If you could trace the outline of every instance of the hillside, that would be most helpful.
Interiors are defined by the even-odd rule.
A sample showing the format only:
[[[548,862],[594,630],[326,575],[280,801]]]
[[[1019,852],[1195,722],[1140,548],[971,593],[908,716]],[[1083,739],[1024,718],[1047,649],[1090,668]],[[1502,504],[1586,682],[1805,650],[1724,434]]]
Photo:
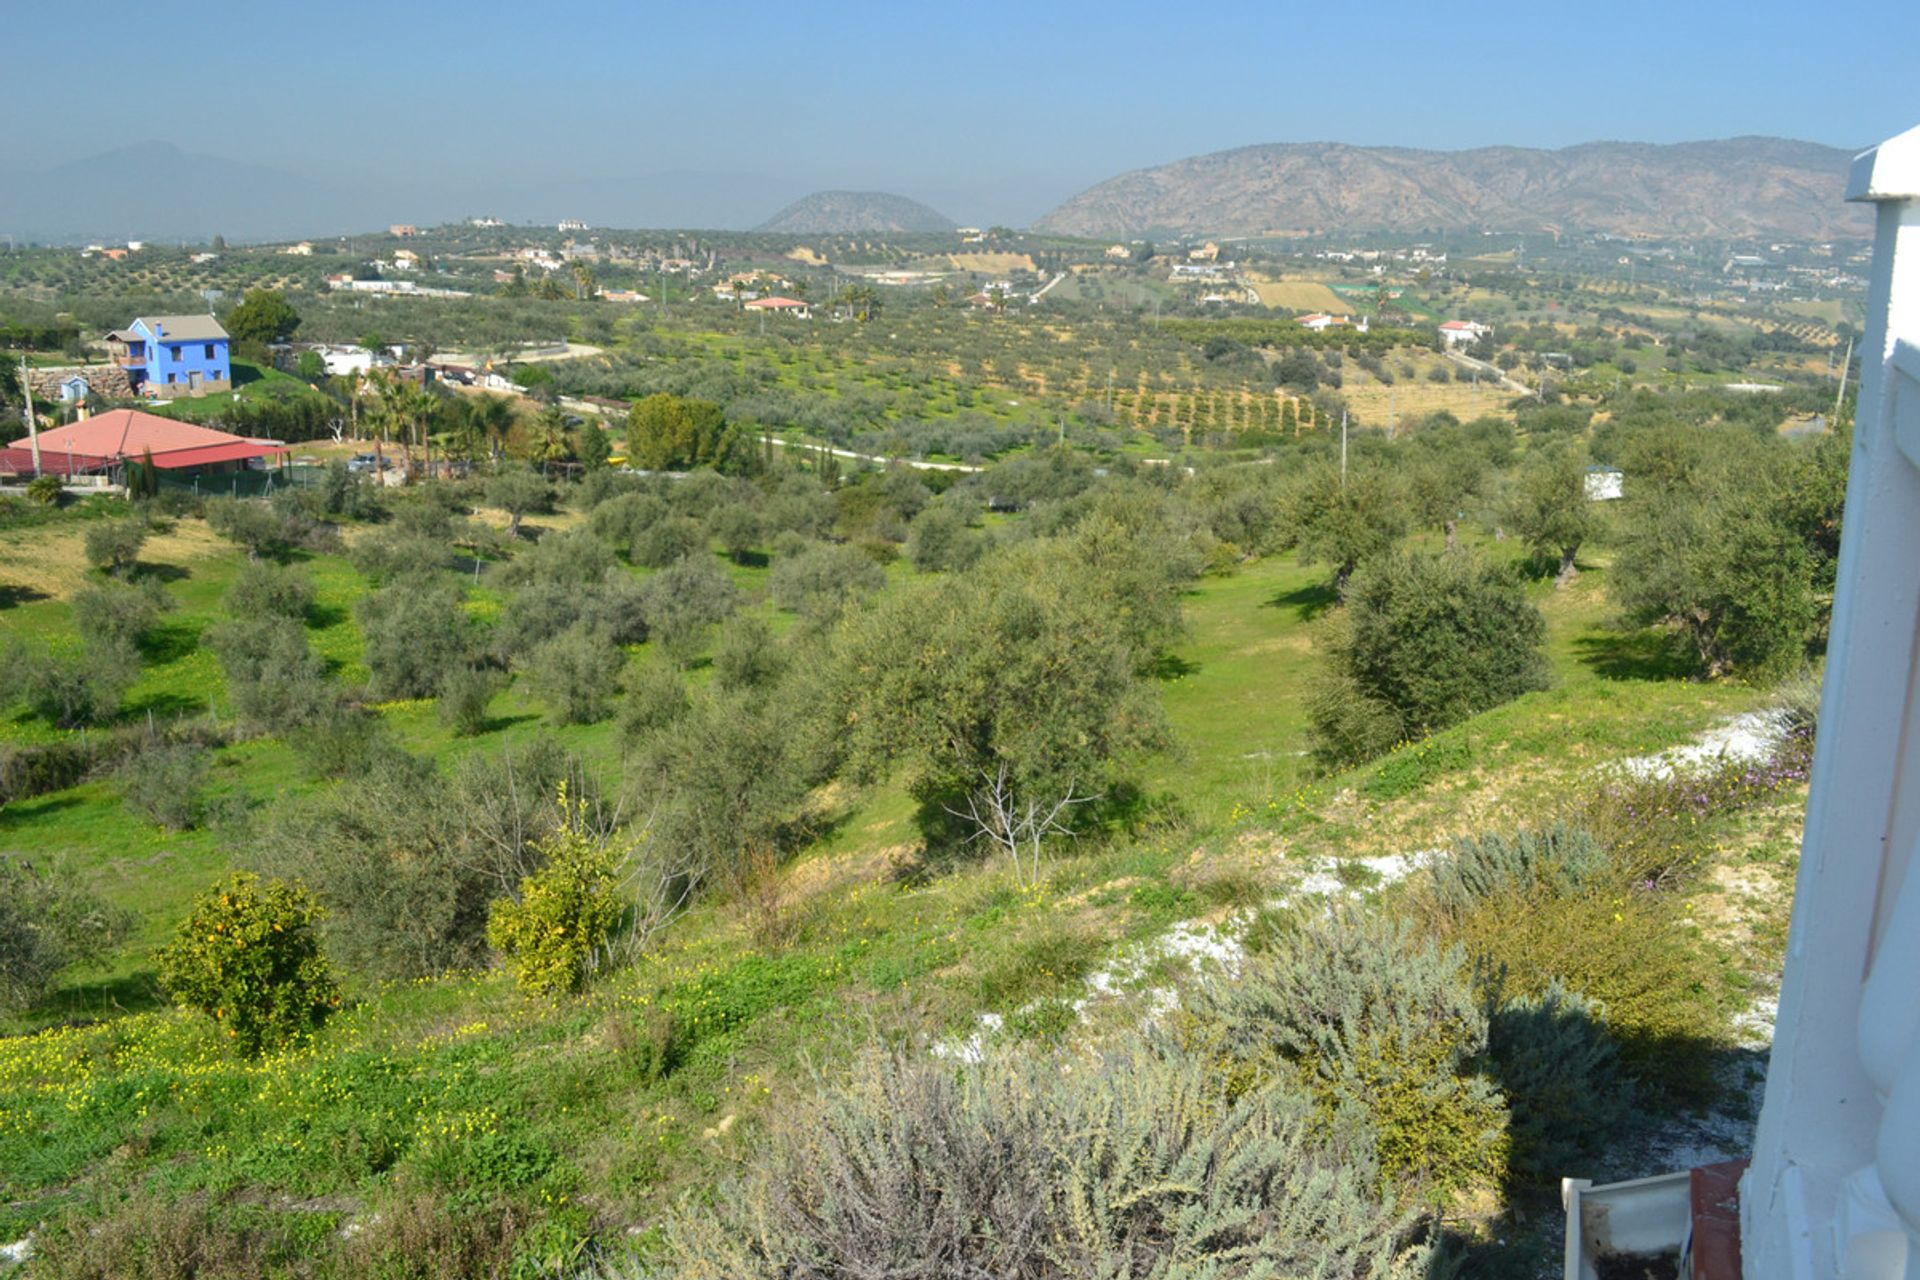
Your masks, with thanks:
[[[1825,239],[1867,234],[1870,215],[1841,201],[1850,154],[1838,148],[1774,138],[1748,137],[1673,145],[1597,142],[1556,150],[1498,147],[1448,152],[1324,143],[1266,144],[1201,155],[1120,175],[1075,196],[1034,225],[1040,231],[1100,237],[1181,234],[1256,235],[1265,232],[1472,229],[1511,232],[1567,229],[1630,235],[1780,236]]]
[[[804,234],[859,231],[912,232],[938,232],[954,229],[953,220],[925,205],[902,196],[881,192],[821,191],[790,204],[755,229],[762,232]]]

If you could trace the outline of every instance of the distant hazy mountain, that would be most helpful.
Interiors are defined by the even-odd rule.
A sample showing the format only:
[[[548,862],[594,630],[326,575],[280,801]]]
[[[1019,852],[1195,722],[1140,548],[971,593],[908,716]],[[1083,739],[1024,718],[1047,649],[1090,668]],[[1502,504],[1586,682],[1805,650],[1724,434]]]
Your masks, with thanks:
[[[921,203],[902,196],[881,192],[820,191],[792,203],[755,229],[764,232],[802,234],[845,232],[934,232],[951,230],[957,225],[951,219]]]
[[[1558,228],[1629,234],[1828,238],[1869,234],[1871,215],[1841,201],[1851,152],[1815,144],[1764,137],[1667,145],[1600,142],[1553,150],[1498,147],[1446,152],[1319,143],[1259,145],[1204,155],[1117,176],[1074,197],[1034,224],[1038,230],[1103,237],[1181,234],[1245,235],[1293,231],[1473,229],[1524,231]]]
[[[349,230],[350,201],[337,191],[280,169],[186,152],[169,143],[148,140],[77,161],[0,184],[0,232],[53,241],[96,239],[208,240],[217,233],[236,240],[298,234],[322,234]]]
[[[142,142],[0,183],[0,233],[57,243],[129,239],[205,241],[218,234],[234,241],[276,240],[378,230],[395,221],[429,225],[476,215],[500,216],[516,222],[544,223],[577,216],[601,227],[746,229],[771,206],[793,198],[804,187],[754,173],[678,172],[537,182],[524,180],[420,181],[408,185],[364,182],[351,173],[304,176],[273,167],[187,152],[167,142]]]

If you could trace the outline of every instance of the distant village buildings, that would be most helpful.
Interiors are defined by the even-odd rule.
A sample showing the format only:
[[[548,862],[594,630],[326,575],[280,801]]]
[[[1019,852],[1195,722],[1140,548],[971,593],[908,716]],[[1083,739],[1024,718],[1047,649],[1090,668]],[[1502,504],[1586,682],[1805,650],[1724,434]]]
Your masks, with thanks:
[[[389,235],[398,238],[410,238],[418,236],[419,232],[417,226],[410,224],[391,224],[388,229]]]

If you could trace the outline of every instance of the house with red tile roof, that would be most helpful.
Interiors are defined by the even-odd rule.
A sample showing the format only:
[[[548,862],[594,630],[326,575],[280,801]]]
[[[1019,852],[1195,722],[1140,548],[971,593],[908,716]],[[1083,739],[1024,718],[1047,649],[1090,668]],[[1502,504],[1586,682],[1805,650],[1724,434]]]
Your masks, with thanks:
[[[747,301],[744,305],[745,310],[768,311],[804,319],[810,319],[810,304],[800,300],[776,295]]]
[[[41,472],[68,475],[109,473],[129,461],[143,461],[150,455],[155,468],[170,471],[227,471],[245,468],[256,461],[283,456],[288,449],[277,441],[245,438],[193,424],[131,409],[121,409],[82,419],[66,426],[38,433]],[[0,474],[25,475],[33,474],[33,440],[26,436],[0,451]]]

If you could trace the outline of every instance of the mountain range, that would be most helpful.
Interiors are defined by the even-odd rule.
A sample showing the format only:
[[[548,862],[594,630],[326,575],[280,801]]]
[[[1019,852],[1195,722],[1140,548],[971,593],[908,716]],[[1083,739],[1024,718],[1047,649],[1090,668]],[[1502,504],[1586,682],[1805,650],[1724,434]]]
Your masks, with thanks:
[[[1201,155],[1112,177],[1074,196],[1033,224],[1040,231],[1095,237],[1244,236],[1273,233],[1584,230],[1629,235],[1829,239],[1869,234],[1870,214],[1841,200],[1850,152],[1807,142],[1749,137],[1672,145],[1597,142],[1555,150],[1497,147],[1448,152],[1326,143],[1268,144]],[[431,225],[482,213],[528,224],[579,216],[598,226],[768,231],[789,233],[946,231],[955,224],[945,215],[908,197],[880,192],[820,191],[758,173],[677,171],[538,181],[513,175],[374,184],[347,172],[305,172],[187,152],[169,143],[145,142],[0,182],[0,234],[68,244],[89,239],[273,240],[374,230],[395,221]]]
[[[1084,236],[1251,235],[1375,230],[1417,233],[1444,229],[1516,232],[1568,229],[1627,235],[1830,238],[1869,234],[1872,215],[1841,200],[1852,152],[1816,144],[1764,137],[1743,138],[1667,145],[1597,142],[1557,150],[1493,147],[1449,152],[1325,143],[1268,144],[1212,153],[1119,175],[1070,199],[1034,224],[1037,230]]]
[[[798,234],[849,232],[930,232],[951,231],[957,224],[951,219],[922,203],[886,192],[820,191],[792,203],[755,229],[760,232]]]

